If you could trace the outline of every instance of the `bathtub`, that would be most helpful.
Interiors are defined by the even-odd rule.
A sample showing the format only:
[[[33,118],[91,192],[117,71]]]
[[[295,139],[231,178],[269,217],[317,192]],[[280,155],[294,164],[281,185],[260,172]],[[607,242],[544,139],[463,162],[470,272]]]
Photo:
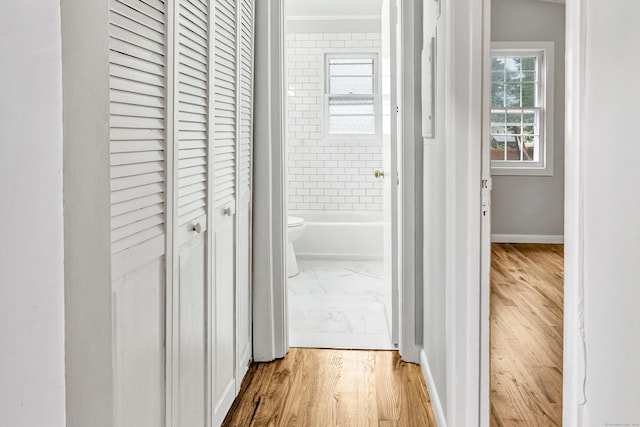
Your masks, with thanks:
[[[304,234],[294,243],[297,256],[301,258],[379,259],[383,259],[383,228],[382,213],[356,212],[323,212],[289,211],[288,215],[301,217],[306,221],[306,228]]]

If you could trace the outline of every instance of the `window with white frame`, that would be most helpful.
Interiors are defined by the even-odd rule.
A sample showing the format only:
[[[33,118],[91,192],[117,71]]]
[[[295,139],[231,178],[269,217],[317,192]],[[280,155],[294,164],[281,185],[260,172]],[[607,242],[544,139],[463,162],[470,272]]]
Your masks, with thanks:
[[[491,61],[491,139],[490,146],[492,173],[507,175],[552,175],[553,168],[553,43],[545,42],[524,42],[504,43],[493,42],[492,46]]]
[[[380,105],[377,87],[377,56],[373,54],[326,54],[325,59],[325,131],[328,136],[368,136],[377,135],[380,123]]]

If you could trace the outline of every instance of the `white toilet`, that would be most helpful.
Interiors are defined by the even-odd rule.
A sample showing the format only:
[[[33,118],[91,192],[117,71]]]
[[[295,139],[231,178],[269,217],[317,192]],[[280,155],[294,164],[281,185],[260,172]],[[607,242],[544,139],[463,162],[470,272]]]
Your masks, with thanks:
[[[297,240],[304,232],[306,225],[304,219],[292,216],[288,216],[287,221],[288,226],[287,235],[288,239],[287,258],[288,277],[296,276],[299,272],[293,242]]]

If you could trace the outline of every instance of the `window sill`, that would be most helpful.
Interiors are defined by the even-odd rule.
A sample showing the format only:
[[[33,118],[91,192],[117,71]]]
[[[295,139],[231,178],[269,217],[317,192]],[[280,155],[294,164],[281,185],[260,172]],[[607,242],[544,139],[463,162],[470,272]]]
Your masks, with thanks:
[[[497,166],[492,164],[491,169],[491,175],[494,176],[554,176],[553,169],[551,166],[543,167],[545,166],[540,167],[530,166],[523,167],[511,166]]]

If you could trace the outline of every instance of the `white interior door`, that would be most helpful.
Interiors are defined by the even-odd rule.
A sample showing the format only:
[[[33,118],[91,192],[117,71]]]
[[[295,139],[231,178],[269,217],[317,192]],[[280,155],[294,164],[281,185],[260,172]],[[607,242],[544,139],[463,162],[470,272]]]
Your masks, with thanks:
[[[166,128],[167,66],[166,51],[167,11],[164,2],[157,0],[142,1],[111,0],[109,6],[109,47],[110,171],[111,237],[113,353],[113,399],[114,425],[129,427],[145,425],[163,426],[165,418],[165,359],[164,338],[166,234]]]
[[[237,345],[235,331],[236,323],[236,235],[238,180],[239,129],[238,114],[239,99],[237,79],[238,73],[238,51],[237,47],[238,15],[236,0],[219,0],[215,2],[214,19],[214,78],[212,89],[214,105],[213,112],[213,208],[212,213],[213,235],[213,264],[214,278],[211,297],[213,306],[211,321],[211,391],[213,424],[218,425],[222,422],[236,395],[237,380],[236,361]]]
[[[238,379],[243,377],[252,358],[251,301],[251,249],[252,199],[253,113],[253,90],[254,0],[238,0],[239,23],[238,28],[238,40],[239,54],[238,69],[239,95],[239,144],[237,173],[238,179],[238,203],[237,211],[238,229],[237,260],[238,264],[237,273],[236,310],[237,366],[236,370]],[[236,383],[236,394],[238,394],[241,380]]]
[[[397,0],[383,0],[381,16],[382,24],[382,95],[383,127],[383,159],[384,179],[383,190],[384,196],[383,203],[384,239],[384,267],[385,283],[390,284],[389,294],[391,312],[389,314],[392,342],[397,346],[399,342],[399,264],[398,239],[399,235],[398,216],[398,118],[397,108],[398,104],[398,64],[397,53],[398,9]]]
[[[206,3],[186,0],[178,0],[175,4],[175,29],[174,118],[175,122],[174,143],[174,167],[176,175],[175,210],[174,294],[177,298],[173,316],[177,318],[178,384],[174,384],[178,406],[176,417],[178,427],[205,426],[207,421],[206,388],[207,325],[208,243],[208,193],[209,121],[208,111],[210,102],[208,92],[210,78],[209,69],[209,11]]]

